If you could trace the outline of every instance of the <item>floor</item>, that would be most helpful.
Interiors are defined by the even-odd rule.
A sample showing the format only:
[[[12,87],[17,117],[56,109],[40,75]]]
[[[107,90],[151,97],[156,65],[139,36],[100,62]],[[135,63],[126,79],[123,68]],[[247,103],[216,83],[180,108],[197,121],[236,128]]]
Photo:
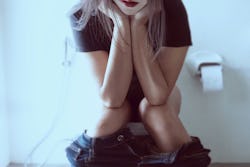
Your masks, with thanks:
[[[209,167],[250,167],[250,164],[213,164]]]
[[[217,164],[213,164],[208,167],[250,167],[250,164],[229,164],[215,163]],[[69,165],[45,165],[47,166],[43,166],[46,167],[69,167]],[[7,167],[25,167],[21,164],[11,164]],[[30,167],[38,167],[35,165],[31,165],[33,166],[27,166]]]

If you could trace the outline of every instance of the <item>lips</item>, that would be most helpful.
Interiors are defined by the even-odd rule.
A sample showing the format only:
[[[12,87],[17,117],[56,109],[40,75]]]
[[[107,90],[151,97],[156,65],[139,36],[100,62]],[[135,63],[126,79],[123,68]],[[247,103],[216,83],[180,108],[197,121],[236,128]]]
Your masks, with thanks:
[[[137,5],[139,3],[137,2],[130,1],[122,0],[123,3],[128,7],[133,7]]]

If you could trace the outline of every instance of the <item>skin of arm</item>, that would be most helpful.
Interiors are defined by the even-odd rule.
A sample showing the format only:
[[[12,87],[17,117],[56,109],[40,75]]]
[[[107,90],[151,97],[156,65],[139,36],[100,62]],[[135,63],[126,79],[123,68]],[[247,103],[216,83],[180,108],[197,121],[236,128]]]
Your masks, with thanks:
[[[100,90],[100,94],[106,106],[112,107],[117,108],[115,107],[120,107],[123,103],[127,94],[132,76],[132,72],[133,72],[131,51],[130,40],[130,32],[128,32],[129,28],[128,24],[125,25],[119,28],[118,26],[114,26],[113,35],[109,56],[105,73],[101,88]]]
[[[159,52],[157,56],[158,56],[156,60],[157,61],[159,62],[159,65],[163,73],[163,75],[167,83],[168,87],[167,92],[166,90],[167,95],[169,95],[174,87],[175,85],[181,70],[184,63],[189,46],[184,46],[180,47],[162,47]]]
[[[165,100],[167,97],[166,93],[165,93],[168,87],[161,70],[157,61],[152,61],[153,51],[152,47],[148,45],[148,40],[147,29],[145,25],[132,24],[131,28],[132,42],[132,48],[134,67],[140,83],[145,96],[149,102],[153,105],[158,105],[162,104],[166,102]]]
[[[187,47],[179,47],[181,48],[173,47],[162,47],[154,56],[153,49],[149,44],[148,33],[146,25],[147,17],[144,9],[140,12],[131,19],[131,29],[132,47],[132,51],[134,67],[143,90],[145,96],[151,105],[160,105],[165,104],[174,86],[179,74],[185,58]],[[157,58],[153,60],[153,57],[157,57]]]
[[[100,10],[105,14],[113,20],[114,24],[113,34],[112,38],[111,45],[105,72],[104,77],[99,80],[100,88],[100,96],[105,106],[112,108],[119,108],[123,103],[126,97],[132,77],[133,70],[131,44],[131,38],[129,22],[128,17],[123,14],[117,8],[115,13],[118,14],[115,16],[108,11]]]

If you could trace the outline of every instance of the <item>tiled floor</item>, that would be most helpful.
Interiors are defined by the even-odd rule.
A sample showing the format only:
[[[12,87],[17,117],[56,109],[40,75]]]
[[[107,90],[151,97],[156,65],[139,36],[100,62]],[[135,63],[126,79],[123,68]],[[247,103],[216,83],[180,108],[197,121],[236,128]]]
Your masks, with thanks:
[[[250,167],[250,164],[217,164],[219,163],[210,165],[210,167]],[[43,166],[46,167],[69,167],[69,165],[45,165],[47,166]],[[7,167],[25,167],[21,164],[11,164]],[[27,166],[30,167],[38,167],[35,165],[31,166]]]

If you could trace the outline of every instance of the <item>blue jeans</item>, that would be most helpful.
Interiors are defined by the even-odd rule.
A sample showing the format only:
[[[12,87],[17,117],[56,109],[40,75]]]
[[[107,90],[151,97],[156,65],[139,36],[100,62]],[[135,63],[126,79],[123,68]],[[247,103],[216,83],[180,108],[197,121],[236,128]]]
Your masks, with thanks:
[[[134,136],[128,128],[124,128],[109,136],[98,138],[92,138],[88,136],[84,133],[76,140],[72,144],[66,148],[67,157],[72,166],[73,167],[169,167],[207,167],[210,162],[210,158],[208,156],[209,150],[203,148],[198,138],[193,138],[193,142],[189,144],[183,146],[178,152],[168,153],[151,153],[150,146],[154,144],[152,139],[148,136]]]

